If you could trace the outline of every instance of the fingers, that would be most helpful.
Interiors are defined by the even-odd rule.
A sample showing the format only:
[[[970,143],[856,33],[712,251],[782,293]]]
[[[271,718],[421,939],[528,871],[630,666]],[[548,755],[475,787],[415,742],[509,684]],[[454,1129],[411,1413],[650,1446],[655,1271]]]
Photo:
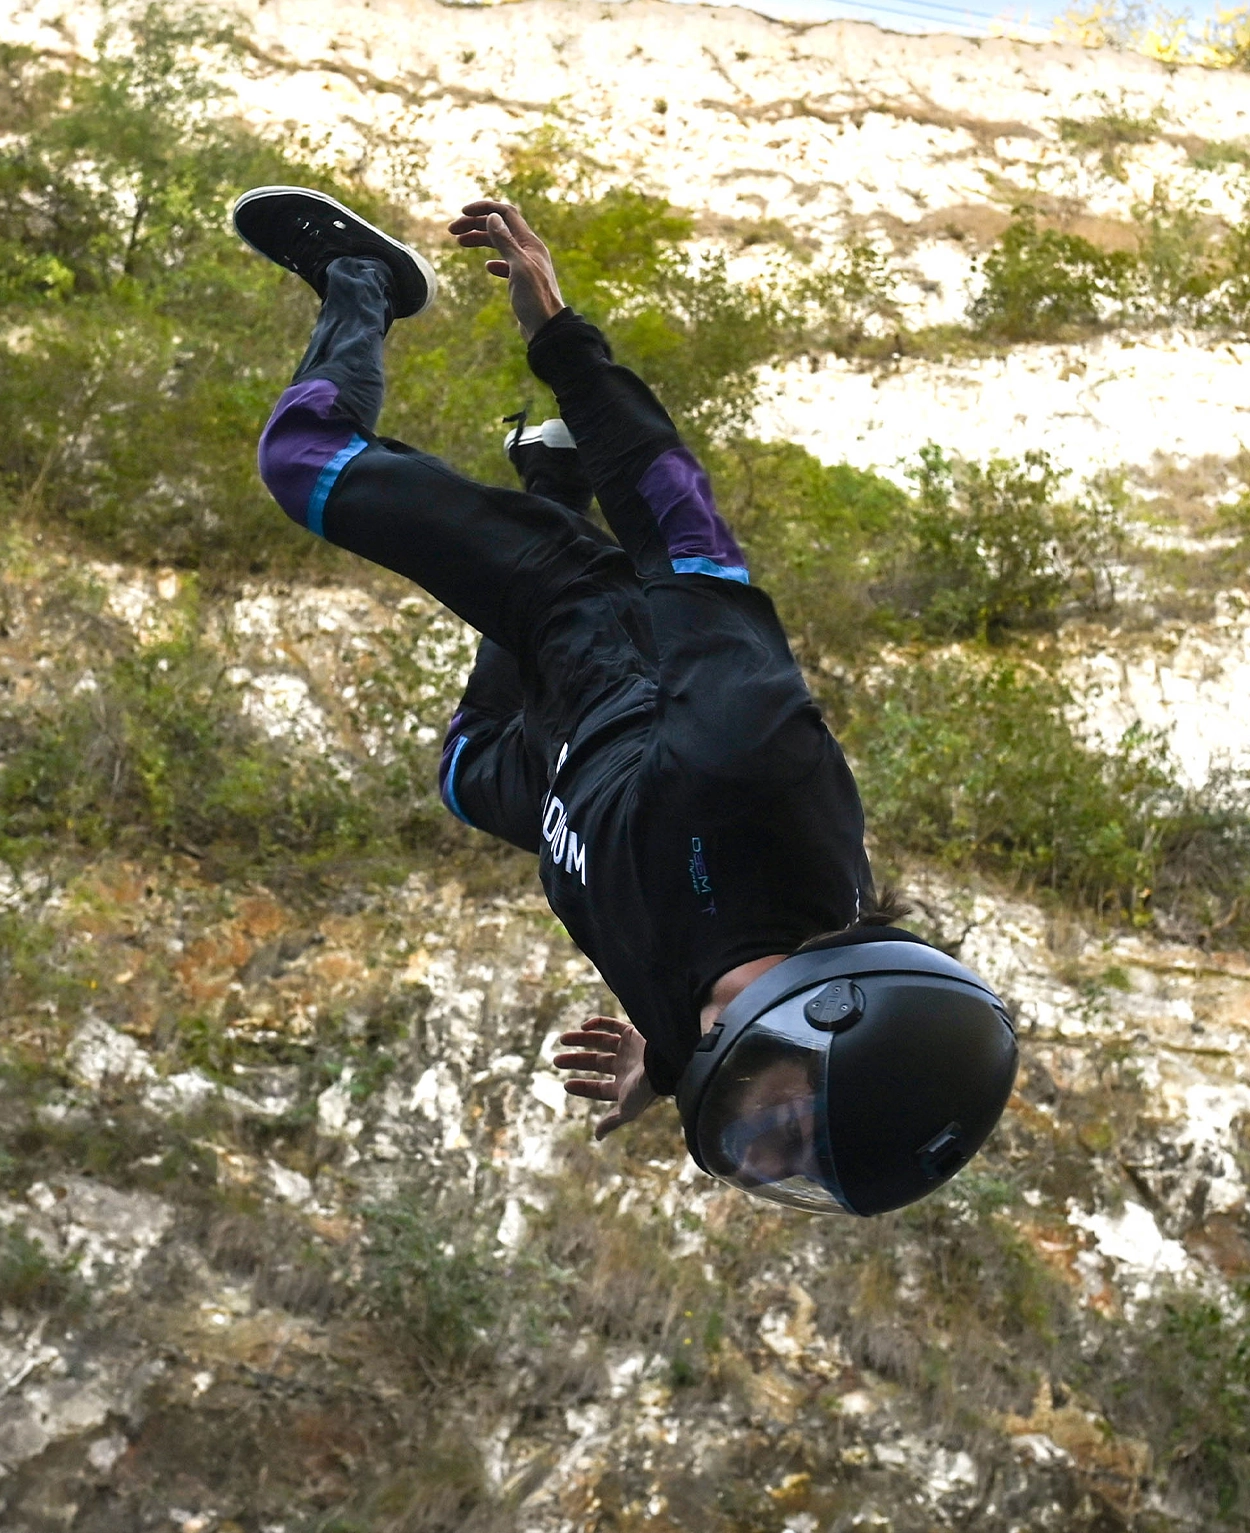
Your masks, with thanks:
[[[631,1026],[617,1018],[594,1016],[585,1021],[581,1027],[562,1034],[559,1040],[568,1050],[555,1054],[553,1061],[555,1068],[596,1072],[607,1079],[592,1079],[579,1075],[565,1081],[564,1088],[568,1095],[591,1100],[617,1102],[621,1083],[616,1077],[619,1049]],[[601,1140],[625,1122],[617,1106],[595,1125],[594,1134],[595,1140]]]
[[[533,235],[519,211],[507,204],[489,200],[483,200],[466,205],[461,216],[451,222],[447,228],[464,248],[495,243],[496,239],[518,241],[523,235]]]
[[[552,1062],[557,1069],[587,1071],[593,1071],[606,1074],[615,1074],[617,1060],[615,1055],[580,1050],[557,1054]]]
[[[610,1017],[596,1015],[588,1018],[582,1025],[582,1030],[592,1031],[598,1034],[610,1034],[622,1037],[629,1029],[631,1025],[618,1019]]]
[[[518,233],[528,227],[523,216],[516,207],[496,199],[479,199],[463,205],[461,218],[457,219],[456,223],[465,223],[471,221],[482,223],[493,214],[499,215],[507,224],[512,232]],[[455,232],[455,223],[452,227]]]
[[[560,1035],[561,1044],[567,1047],[588,1049],[614,1055],[618,1052],[621,1041],[618,1035],[590,1030],[579,1030]]]
[[[615,1101],[617,1097],[617,1083],[615,1079],[601,1080],[574,1078],[563,1083],[566,1093],[572,1096],[604,1101]]]
[[[575,1072],[580,1075],[591,1073],[613,1077],[617,1074],[617,1060],[614,1056],[578,1051],[579,1052],[558,1055],[553,1062],[555,1067],[560,1070]]]
[[[515,233],[501,214],[493,211],[486,219],[486,232],[496,249],[507,254],[520,253],[520,245]]]
[[[617,1070],[617,1054],[620,1050],[620,1038],[615,1038],[609,1033],[564,1033],[560,1040],[565,1049],[575,1049],[596,1055],[607,1055],[607,1070]],[[566,1069],[557,1059],[557,1064],[560,1069]]]
[[[485,228],[482,220],[458,220],[448,227],[462,249],[489,248],[510,254],[514,260],[520,259],[523,254],[500,215],[491,215],[490,226]],[[513,274],[509,260],[495,259],[485,262],[485,270],[492,275],[506,280]]]

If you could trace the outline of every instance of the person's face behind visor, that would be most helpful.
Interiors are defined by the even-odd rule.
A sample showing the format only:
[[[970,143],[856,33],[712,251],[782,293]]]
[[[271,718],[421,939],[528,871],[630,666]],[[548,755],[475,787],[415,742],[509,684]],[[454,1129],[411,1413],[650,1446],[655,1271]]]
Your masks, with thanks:
[[[806,1048],[774,1035],[743,1038],[718,1071],[699,1116],[698,1135],[700,1150],[715,1175],[754,1195],[827,1213],[842,1207],[830,1184],[836,1185],[824,1143],[824,1051]]]

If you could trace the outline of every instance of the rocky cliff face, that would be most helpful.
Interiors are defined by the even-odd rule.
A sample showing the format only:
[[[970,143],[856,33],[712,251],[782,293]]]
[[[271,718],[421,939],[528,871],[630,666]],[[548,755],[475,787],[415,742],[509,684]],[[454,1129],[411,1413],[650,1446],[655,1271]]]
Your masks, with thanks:
[[[1225,1311],[1247,1269],[1244,1057],[1250,972],[1242,958],[1087,929],[1068,916],[915,868],[919,924],[994,981],[1016,1010],[1026,1057],[1018,1092],[990,1154],[931,1207],[864,1226],[756,1211],[686,1163],[670,1110],[597,1150],[549,1063],[558,1031],[611,1001],[532,892],[482,893],[482,865],[443,863],[388,890],[338,877],[318,894],[223,886],[193,855],[160,859],[104,857],[72,879],[8,887],[9,939],[39,940],[37,970],[11,989],[7,1025],[62,1069],[33,1094],[8,1088],[21,1152],[39,1173],[0,1215],[52,1261],[31,1268],[34,1299],[9,1277],[1,1438],[8,1527],[677,1528],[1200,1527],[1179,1471],[1152,1458],[1150,1406],[1124,1412],[1166,1291],[1201,1295]],[[266,701],[270,726],[298,749],[307,718],[326,713],[394,615],[368,590],[244,592],[222,616],[235,685]],[[6,657],[20,678],[62,639],[44,605],[55,571],[26,586],[8,577],[16,610]],[[158,627],[178,581],[99,570],[107,613]],[[1120,1392],[1117,1428],[1096,1401],[1110,1378]],[[456,683],[439,643],[429,673]]]
[[[0,1463],[4,1529],[281,1533],[456,1529],[927,1533],[932,1529],[1174,1530],[1247,1525],[1237,1492],[1246,1450],[1250,970],[1243,955],[1180,945],[920,865],[909,870],[920,929],[990,977],[1015,1008],[1025,1057],[1017,1094],[986,1156],[929,1205],[865,1225],[755,1210],[686,1163],[671,1109],[596,1149],[549,1063],[559,1031],[612,999],[549,915],[526,867],[452,831],[400,875],[330,867],[319,880],[239,886],[204,848],[125,849],[0,880],[7,950],[5,1110],[11,1193],[0,1205]],[[895,36],[861,24],[793,27],[738,10],[532,0],[497,7],[299,2],[252,7],[253,47],[238,86],[253,117],[360,159],[381,183],[420,168],[413,209],[433,225],[497,169],[502,145],[552,118],[609,163],[699,214],[702,239],[751,272],[766,256],[735,233],[745,219],[821,249],[865,231],[906,264],[909,321],[935,323],[962,311],[977,256],[1024,191],[1110,239],[1159,176],[1195,177],[1214,208],[1234,206],[1236,162],[1202,155],[1247,133],[1245,78],[1054,46]],[[930,438],[978,457],[1045,445],[1079,475],[1109,465],[1210,509],[1236,485],[1246,348],[1172,334],[864,364],[834,359],[778,371],[761,430],[887,473]],[[364,570],[354,587],[253,587],[204,597],[206,639],[243,708],[282,749],[331,773],[388,747],[369,697],[396,634],[415,656],[404,734],[435,741],[470,658],[470,637],[423,600]],[[1135,717],[1170,730],[1192,781],[1246,760],[1246,598],[1225,590],[1198,619],[1061,633],[1070,672],[1098,698],[1093,725],[1110,736]],[[11,695],[38,700],[70,659],[77,693],[90,695],[100,633],[150,645],[172,630],[188,584],[177,572],[75,564],[17,544],[5,551],[3,662]],[[1104,114],[1109,104],[1159,127],[1102,177],[1057,124]],[[59,50],[90,33],[96,13],[39,2],[9,8],[3,32]]]

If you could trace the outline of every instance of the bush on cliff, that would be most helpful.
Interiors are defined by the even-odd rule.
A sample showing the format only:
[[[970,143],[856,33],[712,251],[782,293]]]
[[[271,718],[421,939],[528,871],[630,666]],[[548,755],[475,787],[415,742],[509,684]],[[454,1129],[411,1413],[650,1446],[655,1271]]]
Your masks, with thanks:
[[[1250,200],[1232,222],[1213,217],[1207,205],[1173,193],[1160,181],[1148,199],[1133,206],[1129,247],[1107,252],[1079,235],[1042,225],[1034,208],[1017,208],[1010,225],[981,263],[982,286],[966,312],[972,331],[994,341],[1014,342],[1071,340],[1095,330],[1119,327],[1154,329],[1184,325],[1243,337],[1250,326]]]
[[[214,11],[150,4],[113,12],[89,58],[71,64],[22,47],[0,49],[5,138],[0,147],[0,327],[7,385],[0,399],[0,479],[20,515],[67,524],[116,556],[220,571],[331,566],[336,556],[286,523],[258,482],[255,439],[305,344],[316,301],[303,284],[248,253],[229,230],[229,209],[240,190],[258,183],[297,183],[329,189],[403,234],[410,221],[351,176],[318,169],[300,148],[279,147],[240,123],[221,71],[239,41]],[[686,248],[694,225],[660,198],[606,179],[592,162],[545,130],[516,147],[496,191],[529,212],[556,253],[568,300],[610,326],[619,357],[645,372],[697,446],[734,435],[754,403],[758,363],[810,347],[816,328],[854,327],[889,284],[863,254],[818,275],[807,268],[747,286],[731,280],[723,259],[698,260]],[[438,306],[418,324],[398,327],[390,343],[391,395],[383,425],[489,481],[513,482],[500,449],[500,416],[546,393],[528,372],[502,284],[484,274],[479,254],[435,249],[444,293]]]

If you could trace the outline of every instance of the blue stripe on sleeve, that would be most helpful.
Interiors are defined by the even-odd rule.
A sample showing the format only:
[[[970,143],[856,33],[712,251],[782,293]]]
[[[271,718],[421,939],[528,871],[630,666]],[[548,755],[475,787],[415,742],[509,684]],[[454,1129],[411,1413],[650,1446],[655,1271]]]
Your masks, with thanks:
[[[698,573],[749,584],[749,572],[745,566],[723,566],[704,556],[675,558],[671,562],[674,573]]]
[[[460,756],[468,742],[467,737],[462,735],[456,742],[444,781],[443,800],[447,808],[464,823],[474,828],[473,823],[464,812],[456,795],[454,781],[457,764]]]
[[[318,536],[324,537],[323,522],[324,508],[335,482],[345,466],[369,444],[358,434],[354,434],[347,444],[326,463],[317,479],[308,503],[306,527]]]

